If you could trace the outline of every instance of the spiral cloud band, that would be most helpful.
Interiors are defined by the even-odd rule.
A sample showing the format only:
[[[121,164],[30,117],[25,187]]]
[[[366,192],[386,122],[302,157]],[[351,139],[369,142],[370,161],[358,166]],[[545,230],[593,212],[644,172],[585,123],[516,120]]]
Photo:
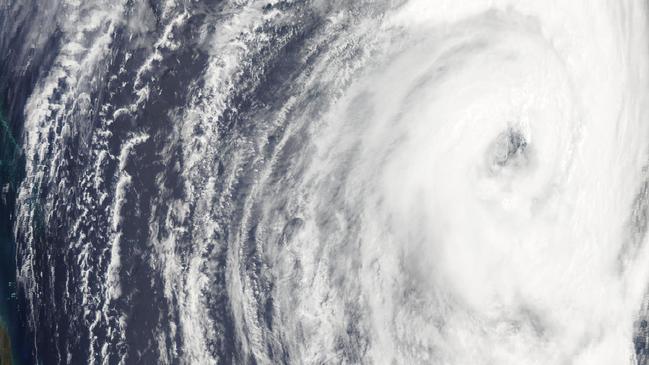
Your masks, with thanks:
[[[310,298],[314,287],[322,296],[290,310],[299,313],[297,322],[344,323],[344,304],[329,298],[346,298],[354,291],[365,317],[364,329],[371,339],[367,356],[374,362],[466,364],[623,364],[633,359],[633,325],[645,295],[648,264],[644,233],[629,235],[630,226],[646,207],[637,208],[646,174],[647,42],[644,9],[638,4],[549,3],[519,2],[494,10],[492,2],[457,5],[446,3],[429,5],[412,2],[388,19],[389,30],[398,29],[387,47],[324,116],[325,128],[315,133],[317,152],[304,187],[307,216],[304,229],[293,241],[299,258],[327,266],[335,278],[317,276],[302,291]],[[318,224],[318,217],[333,215],[334,223]],[[281,295],[292,299],[290,287]],[[320,301],[331,302],[324,312]],[[330,212],[332,202],[340,211]],[[314,241],[322,244],[313,252]],[[431,8],[429,18],[422,9]]]
[[[602,365],[649,363],[649,248],[646,235],[649,213],[649,9],[643,0],[559,0],[222,1],[32,0],[19,3],[0,0],[1,77],[8,118],[19,127],[25,173],[16,190],[12,224],[16,243],[17,303],[33,361],[67,364],[549,364]]]

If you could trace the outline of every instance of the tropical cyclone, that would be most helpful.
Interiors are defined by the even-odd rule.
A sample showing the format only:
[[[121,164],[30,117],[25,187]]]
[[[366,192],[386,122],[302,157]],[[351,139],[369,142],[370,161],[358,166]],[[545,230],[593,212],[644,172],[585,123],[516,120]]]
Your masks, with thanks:
[[[411,363],[416,364],[646,364],[649,248],[646,243],[649,81],[648,11],[643,1],[360,1],[350,4],[345,1],[34,1],[22,5],[0,0],[0,21],[4,70],[33,88],[23,99],[2,89],[24,122],[21,143],[26,163],[16,211],[17,273],[24,319],[33,340],[33,357],[45,363],[129,364]],[[43,19],[39,27],[26,25],[29,19]]]

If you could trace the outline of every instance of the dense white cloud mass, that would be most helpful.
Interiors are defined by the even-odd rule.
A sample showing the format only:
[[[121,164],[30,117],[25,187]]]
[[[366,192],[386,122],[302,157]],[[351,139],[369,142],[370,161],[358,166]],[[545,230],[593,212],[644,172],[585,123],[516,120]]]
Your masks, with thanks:
[[[426,1],[410,1],[385,17],[382,29],[392,35],[372,62],[372,70],[359,77],[325,117],[326,127],[315,136],[318,153],[304,186],[311,215],[295,241],[295,254],[317,262],[324,249],[331,270],[340,272],[342,285],[332,291],[342,299],[354,284],[369,318],[365,328],[371,335],[369,355],[374,363],[505,364],[627,364],[634,358],[633,330],[647,285],[649,258],[644,236],[631,235],[635,203],[646,177],[648,131],[648,64],[646,9],[641,1]],[[291,321],[314,322],[313,341],[321,341],[321,329],[339,322],[329,282],[320,282],[318,268],[312,270],[313,282],[303,283],[304,303],[286,312],[297,314]],[[343,211],[324,227],[316,221],[332,208],[332,196]],[[280,294],[291,308],[293,288],[279,286]],[[357,244],[354,258],[339,248]],[[358,231],[336,238],[336,231]],[[314,251],[312,241],[325,241]],[[342,184],[337,193],[328,191]],[[331,307],[316,304],[331,301]]]

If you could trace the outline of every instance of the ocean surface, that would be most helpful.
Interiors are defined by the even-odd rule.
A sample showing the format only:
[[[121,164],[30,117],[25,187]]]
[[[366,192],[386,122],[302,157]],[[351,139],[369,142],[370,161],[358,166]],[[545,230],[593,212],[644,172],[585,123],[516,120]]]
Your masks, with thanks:
[[[0,0],[0,318],[10,334],[16,364],[379,364],[502,365],[549,364],[600,365],[649,363],[649,249],[647,234],[649,212],[649,14],[646,1],[428,0]]]

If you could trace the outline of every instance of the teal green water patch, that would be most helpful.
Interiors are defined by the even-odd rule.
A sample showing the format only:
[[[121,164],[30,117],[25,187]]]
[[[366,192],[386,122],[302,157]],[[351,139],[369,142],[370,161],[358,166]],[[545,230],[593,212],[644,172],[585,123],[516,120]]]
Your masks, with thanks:
[[[0,363],[4,365],[10,357],[14,360],[9,360],[11,364],[22,363],[20,359],[25,358],[23,349],[19,344],[24,336],[24,330],[19,322],[17,324],[18,314],[16,291],[16,250],[13,230],[16,196],[18,188],[24,169],[20,146],[16,137],[17,133],[5,115],[4,110],[0,104]],[[8,348],[12,349],[7,353]]]

